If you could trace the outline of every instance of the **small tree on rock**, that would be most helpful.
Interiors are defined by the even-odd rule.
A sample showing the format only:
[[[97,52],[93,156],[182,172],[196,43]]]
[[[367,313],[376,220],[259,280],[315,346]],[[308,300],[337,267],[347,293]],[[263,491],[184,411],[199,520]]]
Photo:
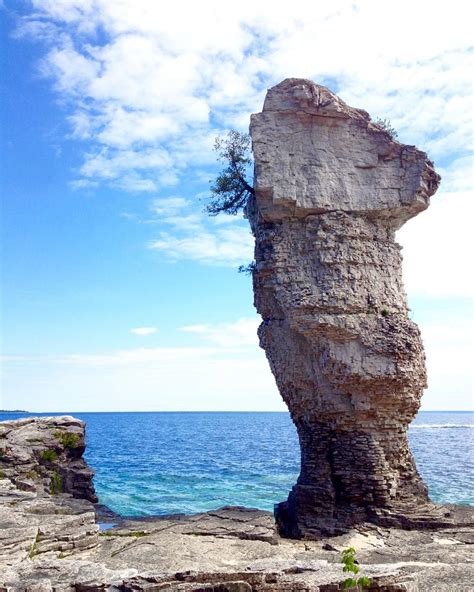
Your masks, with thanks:
[[[233,215],[244,209],[250,196],[254,194],[254,190],[251,184],[246,179],[252,160],[250,148],[251,142],[249,134],[232,130],[225,136],[218,136],[215,141],[214,148],[218,154],[218,159],[226,164],[225,168],[221,171],[211,186],[211,203],[206,206],[206,210],[210,215],[214,216],[222,212]]]

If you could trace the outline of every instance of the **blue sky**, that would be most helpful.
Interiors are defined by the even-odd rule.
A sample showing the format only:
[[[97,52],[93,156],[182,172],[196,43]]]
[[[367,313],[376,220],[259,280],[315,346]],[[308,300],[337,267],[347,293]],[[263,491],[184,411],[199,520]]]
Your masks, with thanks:
[[[245,220],[226,216],[210,219],[203,212],[210,181],[218,170],[212,146],[215,136],[231,128],[246,130],[250,113],[260,111],[266,89],[289,76],[307,77],[329,86],[350,104],[392,121],[402,141],[428,151],[444,179],[429,210],[407,224],[398,235],[403,246],[405,281],[413,316],[421,327],[427,353],[430,386],[423,399],[423,409],[472,409],[472,275],[466,271],[472,267],[472,52],[467,1],[425,8],[422,3],[334,2],[322,7],[313,2],[224,4],[215,2],[161,4],[150,0],[45,0],[29,2],[5,0],[2,6],[2,307],[2,407],[38,410],[284,410],[255,333],[259,321],[254,309],[250,278],[237,272],[237,267],[252,259],[252,240]]]

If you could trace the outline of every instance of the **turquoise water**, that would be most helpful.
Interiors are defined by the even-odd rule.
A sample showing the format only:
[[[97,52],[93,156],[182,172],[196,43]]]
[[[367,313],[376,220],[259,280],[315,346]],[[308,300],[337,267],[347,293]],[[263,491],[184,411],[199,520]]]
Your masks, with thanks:
[[[220,413],[79,413],[67,412],[87,422],[87,461],[96,470],[95,485],[100,501],[121,514],[135,516],[183,512],[190,513],[212,509],[224,505],[241,505],[272,510],[275,503],[285,499],[299,472],[299,448],[295,430],[288,413]],[[428,486],[433,501],[474,505],[474,412],[420,412],[409,430],[409,439],[419,470]],[[0,414],[0,420],[21,417],[26,414]]]

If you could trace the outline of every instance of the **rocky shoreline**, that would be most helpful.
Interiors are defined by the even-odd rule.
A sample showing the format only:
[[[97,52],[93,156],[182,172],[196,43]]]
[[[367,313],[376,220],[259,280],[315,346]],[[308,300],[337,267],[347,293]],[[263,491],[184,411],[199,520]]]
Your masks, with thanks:
[[[343,535],[311,540],[283,539],[277,533],[271,513],[252,509],[228,507],[201,514],[129,519],[117,515],[97,503],[92,482],[93,472],[83,460],[85,423],[68,416],[46,418],[32,418],[0,422],[0,592],[98,591],[102,590],[133,591],[144,590],[238,592],[262,591],[281,592],[329,592],[338,590],[345,577],[340,560],[342,549],[353,546],[356,550],[362,573],[372,578],[372,591],[428,591],[451,592],[472,590],[474,578],[472,547],[474,536],[472,508],[445,505],[438,510],[451,516],[452,524],[442,529],[406,530],[362,524]]]

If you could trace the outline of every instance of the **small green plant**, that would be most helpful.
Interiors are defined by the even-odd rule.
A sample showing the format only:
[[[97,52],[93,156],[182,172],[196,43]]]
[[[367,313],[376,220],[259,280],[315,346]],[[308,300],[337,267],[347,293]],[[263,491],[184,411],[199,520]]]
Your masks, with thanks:
[[[343,572],[354,574],[355,577],[360,571],[360,569],[356,562],[355,550],[352,546],[343,551],[341,561],[343,565]],[[354,588],[362,590],[371,586],[371,579],[365,576],[357,578],[352,576],[345,579],[341,586],[345,589]]]
[[[50,449],[46,449],[41,452],[40,455],[41,460],[48,462],[53,462],[57,460],[58,456],[55,450]]]
[[[240,265],[238,269],[238,273],[243,273],[248,275],[252,275],[256,268],[256,263],[257,262],[253,261],[252,262],[246,265]]]
[[[383,317],[387,317],[389,315],[389,311],[385,308],[381,310],[381,316]]]
[[[380,129],[386,133],[392,140],[398,137],[398,134],[396,130],[391,124],[390,120],[386,119],[376,118],[373,123]]]
[[[64,448],[75,448],[79,446],[80,442],[79,435],[74,433],[62,431],[58,431],[53,434],[58,441],[62,444]]]
[[[35,540],[30,546],[28,553],[28,558],[32,559],[38,554],[38,550],[39,534],[37,534],[35,538]]]
[[[29,479],[35,479],[38,477],[38,473],[36,471],[32,470],[29,470],[25,475],[26,478]]]
[[[0,470],[0,479],[2,479],[6,478],[6,473],[2,470]]]
[[[54,471],[51,477],[50,486],[50,492],[52,495],[56,495],[60,493],[62,493],[63,488],[62,479],[60,475],[57,471]]]
[[[37,544],[36,542],[31,544],[29,549],[28,556],[31,560],[32,559],[38,554],[37,548]]]

